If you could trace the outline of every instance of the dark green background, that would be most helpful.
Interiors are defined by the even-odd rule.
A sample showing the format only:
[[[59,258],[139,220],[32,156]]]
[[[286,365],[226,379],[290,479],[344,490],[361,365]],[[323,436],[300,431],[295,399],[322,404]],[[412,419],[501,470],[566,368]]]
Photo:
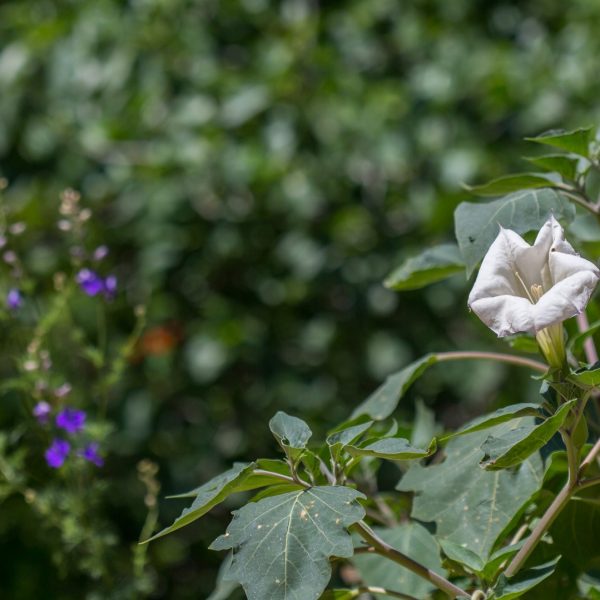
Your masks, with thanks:
[[[452,210],[467,197],[460,185],[522,169],[519,156],[535,152],[520,140],[552,127],[576,127],[600,121],[598,72],[600,4],[588,0],[511,2],[370,0],[350,2],[187,0],[75,1],[10,0],[0,4],[0,173],[10,181],[4,200],[9,209],[32,224],[22,251],[29,270],[43,283],[63,264],[54,224],[60,191],[68,186],[78,189],[94,212],[89,241],[108,244],[122,286],[118,301],[108,310],[110,340],[119,341],[133,328],[132,306],[147,304],[149,327],[166,326],[178,341],[172,352],[133,362],[113,394],[109,412],[116,425],[102,477],[110,488],[100,512],[116,527],[123,552],[136,540],[145,515],[142,487],[136,482],[135,465],[143,456],[159,462],[164,495],[190,489],[226,467],[232,460],[276,453],[265,422],[278,409],[304,417],[319,434],[344,416],[388,374],[426,351],[494,346],[493,334],[466,312],[466,283],[462,275],[422,291],[398,295],[384,289],[380,282],[401,259],[431,243],[452,240]],[[38,529],[23,501],[11,498],[0,509],[0,581],[13,599],[80,597],[101,585],[71,573],[62,578],[52,563],[48,531]],[[205,598],[212,588],[219,557],[204,549],[226,526],[230,504],[195,525],[150,546],[157,598]],[[424,397],[448,427],[496,401],[504,367],[473,363],[432,370],[406,398],[404,418],[410,419],[414,398]],[[173,500],[161,505],[161,522],[166,525],[183,507]],[[81,310],[82,327],[95,328],[95,320]],[[523,381],[514,377],[505,392],[522,388]]]

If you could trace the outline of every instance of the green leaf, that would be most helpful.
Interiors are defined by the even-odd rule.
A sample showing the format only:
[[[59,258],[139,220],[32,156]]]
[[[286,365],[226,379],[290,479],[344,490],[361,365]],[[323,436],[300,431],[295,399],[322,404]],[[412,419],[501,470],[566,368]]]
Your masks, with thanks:
[[[511,600],[522,597],[527,592],[542,582],[553,574],[560,557],[557,557],[551,561],[519,573],[509,579],[503,575],[500,576],[498,581],[494,587],[492,596],[493,600]]]
[[[437,424],[435,420],[435,414],[433,410],[429,409],[421,399],[417,399],[415,406],[415,415],[413,428],[411,436],[411,444],[418,447],[429,443],[432,439],[438,435],[441,430],[441,425]]]
[[[232,561],[232,555],[230,553],[223,562],[220,567],[215,588],[207,600],[228,600],[233,592],[240,586],[237,582],[228,580],[229,571]]]
[[[485,566],[485,563],[478,554],[463,546],[446,539],[440,540],[440,544],[445,555],[450,559],[460,564],[472,572],[477,574],[482,572]]]
[[[434,522],[436,526],[436,537],[440,540],[447,540],[463,547],[480,556],[483,561],[487,561],[498,537],[516,520],[534,493],[540,488],[542,480],[542,463],[539,455],[533,455],[515,471],[488,472],[478,467],[483,454],[480,446],[487,436],[487,432],[475,432],[451,439],[444,450],[445,457],[442,463],[425,466],[413,463],[398,485],[397,490],[416,493],[413,500],[412,517],[424,522]],[[501,424],[491,430],[499,435],[508,428],[507,424]]]
[[[571,374],[566,378],[570,381],[581,387],[588,388],[592,388],[600,385],[600,365],[596,364],[590,367],[590,369],[582,370]]]
[[[434,438],[427,449],[413,448],[407,439],[396,437],[378,439],[375,441],[369,441],[364,445],[360,447],[349,445],[347,448],[348,452],[355,456],[367,456],[380,458],[390,460],[405,460],[425,458],[432,455],[436,450],[437,444]]]
[[[500,196],[526,189],[533,189],[555,187],[556,183],[544,175],[532,173],[524,173],[500,177],[485,184],[473,186],[465,185],[466,189],[476,195],[483,196]]]
[[[584,157],[589,157],[589,146],[592,136],[593,127],[588,127],[569,131],[561,130],[551,130],[538,136],[526,138],[526,140],[559,148]]]
[[[364,554],[358,554],[352,560],[366,585],[383,587],[402,592],[418,598],[424,598],[434,587],[428,582],[405,568],[374,555]],[[440,558],[440,549],[434,537],[421,524],[414,522],[407,522],[392,528],[374,528],[375,533],[386,542],[418,562],[439,574],[445,577]],[[378,594],[377,598],[386,598]]]
[[[361,593],[360,590],[340,589],[336,589],[334,590],[328,590],[321,596],[321,600],[351,600],[359,597]]]
[[[511,229],[520,234],[539,229],[552,213],[557,218],[570,222],[575,217],[575,209],[573,205],[554,190],[544,189],[542,190],[530,190],[518,192],[497,200],[480,204],[464,202],[459,205],[454,213],[456,238],[469,276],[483,257],[498,234],[500,226]]]
[[[518,351],[533,354],[539,355],[539,346],[536,340],[533,336],[526,334],[515,334],[517,335],[508,336],[502,339],[508,343],[510,347]]]
[[[473,432],[487,429],[508,421],[525,416],[540,416],[540,405],[535,403],[518,403],[497,410],[492,413],[484,415],[473,420],[466,426],[456,432],[443,437],[442,440],[448,439]]]
[[[316,600],[321,596],[331,576],[329,558],[333,556],[347,558],[353,556],[353,544],[347,528],[364,517],[364,510],[356,500],[364,497],[360,492],[346,487],[316,487],[261,500],[247,505],[235,512],[226,533],[213,542],[211,550],[233,550],[234,554],[229,577],[240,582],[250,600]]]
[[[383,284],[387,287],[396,290],[415,290],[463,271],[465,267],[457,244],[444,244],[429,248],[416,256],[409,258],[390,274]]]
[[[576,178],[579,159],[569,157],[562,154],[549,154],[536,157],[524,157],[527,161],[551,172],[555,172],[561,175],[565,180],[574,181]]]
[[[280,411],[269,421],[269,428],[286,454],[293,459],[297,459],[302,453],[306,447],[307,443],[312,436],[312,432],[306,423],[300,419]]]
[[[509,430],[504,432],[498,437],[492,435],[487,438],[481,447],[485,454],[481,462],[481,466],[488,470],[506,469],[518,465],[530,455],[546,445],[563,424],[568,416],[570,411],[578,400],[574,399],[564,404],[550,417],[537,426],[533,424],[531,418],[525,417],[511,422]]]
[[[330,448],[332,458],[337,461],[341,452],[347,445],[351,444],[360,438],[373,425],[374,421],[370,420],[365,420],[366,416],[361,416],[356,419],[353,419],[344,423],[330,433],[326,441]]]
[[[256,467],[256,463],[235,463],[231,469],[212,479],[195,491],[195,499],[189,508],[184,509],[180,516],[170,525],[146,541],[151,541],[170,533],[200,518],[216,505],[235,492],[251,489],[247,484],[252,472]],[[260,487],[269,483],[261,483],[254,487]]]
[[[567,345],[567,349],[577,355],[582,354],[584,346],[586,340],[596,332],[600,329],[600,320],[599,320],[592,323],[587,330],[576,335],[570,338]]]
[[[366,415],[375,420],[383,420],[390,416],[396,408],[399,401],[413,382],[417,379],[432,365],[438,361],[437,356],[433,354],[429,354],[412,363],[400,371],[388,377],[383,385],[378,388],[360,405],[356,408],[352,414],[352,419],[361,415]]]

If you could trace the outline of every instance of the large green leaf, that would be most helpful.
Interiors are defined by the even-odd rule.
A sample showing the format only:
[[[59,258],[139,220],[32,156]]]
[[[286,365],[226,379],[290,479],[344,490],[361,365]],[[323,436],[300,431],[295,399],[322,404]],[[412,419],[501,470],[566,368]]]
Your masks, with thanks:
[[[437,446],[435,438],[426,449],[416,448],[412,446],[408,440],[400,437],[389,437],[372,441],[368,440],[365,444],[359,447],[351,445],[347,446],[348,452],[355,456],[365,456],[376,457],[391,460],[407,460],[424,458],[434,453]]]
[[[484,415],[473,420],[467,425],[456,432],[448,435],[442,439],[446,439],[490,428],[508,421],[525,416],[540,416],[540,405],[535,403],[519,403],[498,409],[492,413]]]
[[[316,487],[261,500],[255,503],[251,503],[236,511],[226,533],[213,542],[211,550],[234,550],[233,560],[228,577],[241,583],[250,600],[317,600],[323,592],[331,576],[329,558],[333,556],[349,558],[353,555],[352,539],[347,530],[349,526],[359,521],[364,515],[364,510],[356,500],[364,497],[360,492],[346,487]]]
[[[399,401],[415,380],[420,377],[425,370],[437,362],[437,357],[433,354],[429,354],[412,363],[400,371],[388,377],[383,385],[378,388],[361,404],[356,408],[352,414],[353,418],[363,415],[367,415],[374,420],[382,420],[387,418],[393,413],[397,406]]]
[[[448,277],[464,270],[465,266],[457,244],[443,244],[426,249],[418,255],[407,259],[387,277],[384,283],[386,287],[399,291],[404,290],[415,290]]]
[[[481,260],[498,234],[500,225],[521,234],[538,229],[553,214],[558,219],[570,221],[574,218],[575,210],[571,203],[554,190],[544,189],[541,190],[528,190],[515,193],[494,201],[479,204],[467,202],[460,203],[455,212],[455,233],[461,253],[466,265],[468,275],[470,275]]]
[[[545,446],[564,423],[577,400],[575,399],[566,403],[559,408],[554,415],[546,419],[540,425],[535,425],[529,417],[523,417],[509,422],[509,429],[497,436],[491,435],[486,439],[482,446],[485,455],[480,465],[489,470],[505,469],[516,466],[533,453]]]
[[[195,498],[190,507],[185,509],[172,525],[164,529],[147,541],[158,538],[174,531],[190,523],[206,514],[209,510],[233,493],[263,486],[269,484],[269,480],[261,477],[256,479],[256,485],[249,484],[248,480],[252,477],[252,473],[257,463],[235,463],[232,468],[216,477],[195,490]]]
[[[488,472],[478,467],[483,454],[479,446],[486,439],[487,432],[475,432],[450,440],[444,451],[445,457],[442,463],[428,466],[413,464],[401,480],[397,489],[408,492],[415,492],[412,515],[417,520],[436,523],[436,536],[462,546],[479,555],[483,561],[487,561],[499,535],[508,528],[519,515],[533,494],[540,488],[542,480],[542,461],[538,454],[533,455],[515,471]],[[506,423],[491,429],[498,436],[508,428]]]
[[[553,560],[541,565],[529,569],[520,573],[509,579],[502,574],[494,587],[491,599],[496,600],[512,600],[523,597],[527,592],[542,582],[553,574],[560,557],[558,557]]]
[[[387,561],[376,555],[359,554],[352,559],[366,585],[385,587],[419,598],[423,598],[434,588],[432,584],[399,565]],[[392,528],[375,528],[374,531],[385,541],[408,556],[441,575],[446,576],[440,561],[440,548],[434,537],[421,524],[414,522],[407,522]],[[376,595],[377,599],[386,597],[381,595]]]
[[[269,428],[286,454],[295,460],[304,451],[307,443],[312,436],[312,432],[306,423],[300,419],[280,411],[269,421]]]
[[[548,145],[562,149],[584,157],[589,157],[589,145],[592,135],[593,127],[587,127],[569,131],[561,130],[552,130],[537,136],[526,138],[529,141]]]
[[[490,196],[495,197],[504,195],[522,190],[555,187],[556,183],[544,175],[533,173],[522,173],[500,177],[484,184],[473,186],[466,185],[465,188],[474,194],[480,196]]]
[[[549,154],[536,157],[525,157],[526,160],[549,171],[558,173],[565,179],[569,181],[575,181],[579,159],[570,157],[563,154]]]

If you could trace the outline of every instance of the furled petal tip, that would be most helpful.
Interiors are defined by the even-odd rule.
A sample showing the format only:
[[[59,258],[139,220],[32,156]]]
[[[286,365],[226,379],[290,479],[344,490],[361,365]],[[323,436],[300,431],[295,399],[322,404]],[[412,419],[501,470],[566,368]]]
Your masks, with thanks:
[[[521,332],[536,333],[545,328],[561,322],[582,312],[587,304],[600,278],[600,270],[591,262],[579,256],[564,237],[564,231],[554,216],[550,216],[539,232],[532,247],[514,231],[502,228],[484,258],[468,300],[468,305],[488,327],[501,337]]]

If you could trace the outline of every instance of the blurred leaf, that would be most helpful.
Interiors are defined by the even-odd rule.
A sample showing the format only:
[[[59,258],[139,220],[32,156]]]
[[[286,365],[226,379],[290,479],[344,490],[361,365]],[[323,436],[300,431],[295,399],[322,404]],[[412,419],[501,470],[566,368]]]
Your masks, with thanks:
[[[435,420],[435,414],[433,410],[429,409],[420,398],[415,403],[415,414],[411,438],[411,443],[416,446],[421,446],[427,444],[440,432],[442,428]]]
[[[463,547],[478,555],[483,561],[487,561],[498,538],[518,517],[532,496],[542,484],[542,464],[539,455],[534,455],[516,470],[489,472],[480,468],[479,463],[483,455],[480,446],[487,436],[486,432],[476,432],[452,439],[444,449],[445,458],[442,463],[425,466],[413,463],[398,485],[397,490],[415,493],[411,516],[417,520],[436,523],[436,537],[440,540],[447,540]],[[497,436],[508,429],[507,423],[493,428]]]
[[[481,462],[481,466],[488,470],[506,469],[518,465],[533,453],[545,446],[564,423],[573,407],[579,401],[575,399],[567,402],[560,407],[555,414],[548,418],[538,425],[534,425],[530,418],[524,417],[509,423],[509,429],[498,436],[490,435],[481,446],[485,454]]]
[[[269,421],[269,428],[286,454],[295,460],[300,456],[306,447],[307,443],[312,436],[312,432],[306,423],[300,419],[280,411]]]
[[[556,182],[541,174],[531,173],[522,173],[520,174],[510,175],[497,178],[487,183],[473,186],[469,185],[464,185],[465,189],[478,196],[500,196],[526,189],[551,188],[556,187]]]
[[[600,329],[600,320],[594,322],[590,324],[589,328],[585,331],[579,333],[569,338],[567,345],[567,349],[577,355],[582,354],[585,342],[585,341]]]
[[[240,586],[237,582],[228,580],[229,571],[232,563],[232,555],[230,552],[221,565],[218,574],[215,589],[207,599],[208,600],[228,600],[233,592]]]
[[[462,202],[455,211],[455,231],[459,247],[467,268],[467,273],[469,277],[498,235],[500,226],[510,229],[520,234],[539,229],[552,214],[557,218],[569,222],[575,217],[575,208],[571,203],[554,190],[545,189],[518,192],[497,200],[480,204]]]
[[[399,291],[404,290],[415,290],[460,272],[464,270],[464,265],[458,247],[454,244],[445,244],[429,248],[418,255],[408,259],[388,276],[384,283],[386,287]]]
[[[351,600],[358,597],[362,593],[358,590],[340,589],[336,589],[334,590],[328,590],[321,596],[320,600]]]
[[[242,584],[249,600],[285,600],[291,598],[315,600],[321,596],[331,576],[329,558],[333,556],[349,558],[353,555],[352,539],[346,529],[364,516],[364,509],[355,501],[364,497],[360,492],[344,487],[316,487],[290,493],[249,504],[234,513],[234,517],[225,534],[213,542],[211,550],[235,550],[230,575]]]
[[[549,171],[559,173],[566,181],[573,181],[576,179],[577,167],[579,160],[575,158],[571,158],[562,154],[549,154],[535,157],[525,157],[526,160]]]
[[[513,577],[509,579],[502,574],[494,587],[491,599],[496,600],[511,600],[522,597],[527,592],[549,577],[553,574],[560,557],[558,557],[550,561],[541,565],[528,569],[517,574]]]
[[[361,415],[366,415],[375,420],[383,420],[390,416],[395,410],[400,400],[408,389],[429,367],[437,362],[437,357],[433,354],[429,354],[409,365],[400,371],[388,377],[383,385],[378,388],[360,405],[352,412],[352,419]]]
[[[359,571],[362,578],[367,585],[378,586],[399,591],[418,598],[424,598],[433,588],[432,584],[403,567],[385,560],[376,555],[361,554],[355,556],[352,561]],[[439,545],[429,531],[419,523],[413,522],[406,522],[392,528],[374,528],[375,532],[386,542],[423,565],[441,575],[445,575],[439,555],[440,551]],[[380,595],[375,595],[383,600],[386,596]]]
[[[510,347],[518,351],[534,354],[539,354],[539,347],[536,339],[532,336],[525,334],[516,334],[518,335],[508,336],[502,339],[510,345]]]
[[[556,147],[587,158],[589,157],[589,146],[592,136],[593,127],[588,127],[569,131],[561,130],[551,130],[538,136],[525,138],[526,140]]]

